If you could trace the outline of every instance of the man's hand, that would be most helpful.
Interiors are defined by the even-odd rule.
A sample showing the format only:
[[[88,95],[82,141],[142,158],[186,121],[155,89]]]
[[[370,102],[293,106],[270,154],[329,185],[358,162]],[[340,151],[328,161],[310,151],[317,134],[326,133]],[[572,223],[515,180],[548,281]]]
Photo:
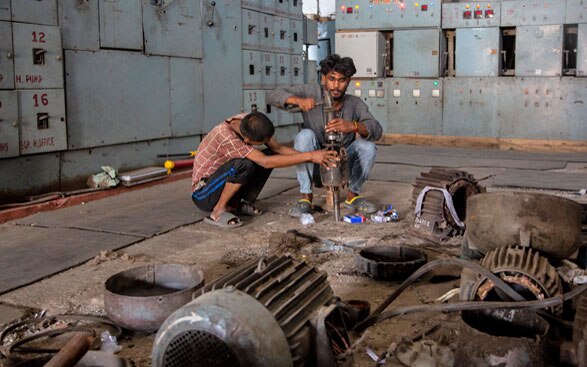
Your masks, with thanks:
[[[332,120],[327,124],[326,128],[326,132],[335,132],[347,133],[354,132],[355,130],[355,125],[354,123],[350,121],[346,121],[341,118],[337,118]]]
[[[297,97],[295,101],[295,105],[296,104],[305,112],[309,111],[315,108],[316,107],[316,103],[314,99],[315,98],[305,98]]]
[[[319,164],[326,167],[336,167],[337,163],[340,159],[335,151],[331,150],[317,150],[312,152],[312,163]]]

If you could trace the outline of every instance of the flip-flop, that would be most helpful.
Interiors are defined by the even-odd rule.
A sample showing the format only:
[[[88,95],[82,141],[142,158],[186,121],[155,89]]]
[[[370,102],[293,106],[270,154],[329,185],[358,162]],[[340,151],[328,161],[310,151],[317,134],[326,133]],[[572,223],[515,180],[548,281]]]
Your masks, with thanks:
[[[219,217],[215,220],[208,216],[204,218],[204,222],[213,225],[223,228],[234,228],[242,226],[243,224],[237,216],[227,211],[221,213]],[[231,221],[235,221],[235,223],[230,223]]]
[[[345,200],[344,205],[346,208],[354,210],[359,213],[364,214],[371,214],[377,212],[377,207],[372,203],[368,201],[364,198],[360,196],[356,196],[349,200]]]
[[[241,201],[241,202],[238,209],[238,213],[244,215],[253,216],[257,216],[262,214],[263,212],[260,208],[256,207],[249,203],[244,201]]]
[[[311,213],[312,209],[312,204],[310,200],[306,199],[301,199],[289,209],[288,214],[293,217],[301,217],[301,215],[307,213]]]

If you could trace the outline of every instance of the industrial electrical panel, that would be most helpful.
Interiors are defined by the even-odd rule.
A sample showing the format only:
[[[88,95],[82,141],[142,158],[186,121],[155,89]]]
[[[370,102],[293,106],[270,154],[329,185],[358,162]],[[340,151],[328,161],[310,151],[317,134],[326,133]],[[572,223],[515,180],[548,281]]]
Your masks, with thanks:
[[[587,130],[584,120],[583,96],[587,84],[587,2],[583,0],[530,0],[472,1],[338,0],[336,4],[336,54],[353,57],[358,71],[347,92],[363,98],[381,121],[387,134],[396,134],[523,139],[586,140]],[[378,93],[358,86],[384,85],[385,98],[377,98]],[[382,42],[355,42],[359,35],[376,35]],[[376,72],[366,74],[364,65]]]

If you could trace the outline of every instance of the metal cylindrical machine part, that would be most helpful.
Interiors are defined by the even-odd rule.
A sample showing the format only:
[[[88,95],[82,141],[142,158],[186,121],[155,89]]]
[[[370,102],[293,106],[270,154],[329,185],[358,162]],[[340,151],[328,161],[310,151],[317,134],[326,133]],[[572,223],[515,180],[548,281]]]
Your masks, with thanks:
[[[334,360],[334,353],[332,349],[317,348],[313,338],[317,332],[312,328],[317,316],[335,305],[335,298],[324,273],[302,262],[284,256],[256,259],[252,260],[213,282],[195,294],[202,294],[171,315],[160,328],[153,346],[152,361],[154,367],[197,366],[276,366],[333,365],[328,363],[312,363],[309,355],[318,354],[315,360],[320,360],[327,353],[326,360]],[[343,335],[348,343],[347,331],[336,330],[337,335]]]

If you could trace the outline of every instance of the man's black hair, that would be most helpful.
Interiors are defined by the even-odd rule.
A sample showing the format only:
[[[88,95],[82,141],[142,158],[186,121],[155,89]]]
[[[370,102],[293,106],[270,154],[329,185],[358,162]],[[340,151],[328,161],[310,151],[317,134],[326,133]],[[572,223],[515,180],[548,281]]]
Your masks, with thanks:
[[[327,57],[320,62],[320,70],[323,75],[327,75],[331,71],[339,72],[349,78],[350,78],[356,73],[356,69],[353,60],[349,57],[345,57],[341,58],[338,54],[332,54]]]
[[[248,138],[252,141],[257,142],[265,142],[269,140],[274,134],[275,129],[272,122],[267,116],[262,113],[258,112],[252,112],[245,116],[242,120],[240,125],[240,129],[242,136]]]

